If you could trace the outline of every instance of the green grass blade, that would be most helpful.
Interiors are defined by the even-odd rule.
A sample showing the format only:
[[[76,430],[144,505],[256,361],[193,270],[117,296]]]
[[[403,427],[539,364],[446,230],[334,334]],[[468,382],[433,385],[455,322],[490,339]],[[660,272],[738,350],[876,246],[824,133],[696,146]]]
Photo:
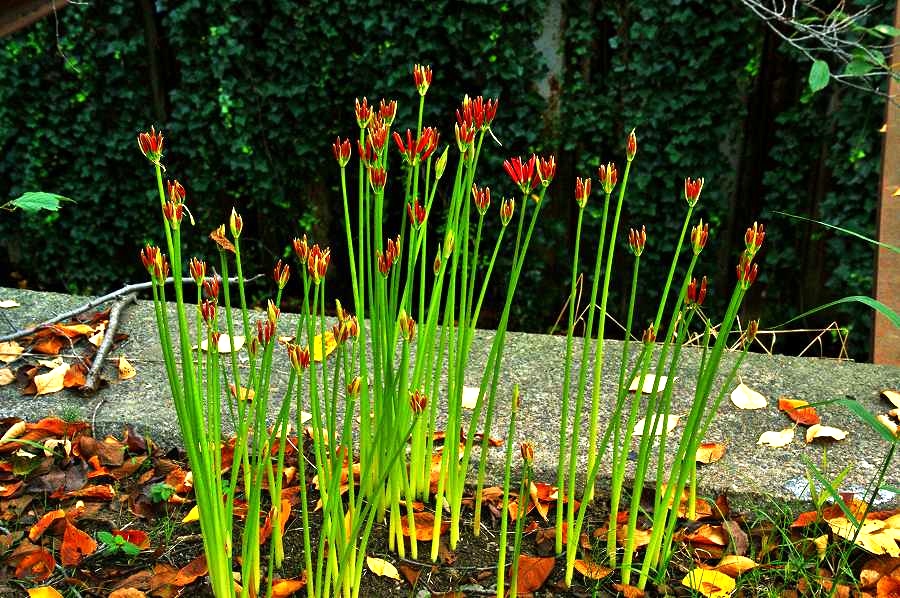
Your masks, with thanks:
[[[839,399],[837,402],[850,411],[866,424],[874,431],[878,433],[883,439],[890,443],[897,442],[897,439],[886,426],[881,423],[877,418],[857,401],[844,399]]]
[[[858,302],[874,309],[887,318],[895,327],[900,328],[900,315],[881,302],[871,297],[859,295],[842,298],[820,306],[816,307],[773,327],[777,329],[812,314],[820,312],[837,305],[845,303]]]
[[[773,211],[774,213],[796,219],[814,223],[858,238],[868,242],[885,248],[896,253],[900,253],[900,247],[898,247],[869,238],[857,232],[821,221],[810,218],[795,215],[779,211]]]

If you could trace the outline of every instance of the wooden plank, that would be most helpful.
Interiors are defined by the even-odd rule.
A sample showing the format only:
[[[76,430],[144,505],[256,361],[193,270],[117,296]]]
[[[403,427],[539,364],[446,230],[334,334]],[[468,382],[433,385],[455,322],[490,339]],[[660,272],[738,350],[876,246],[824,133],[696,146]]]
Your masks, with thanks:
[[[897,104],[900,100],[900,85],[893,77],[889,84],[888,93],[891,99],[887,101],[880,199],[878,214],[878,238],[881,242],[900,247],[900,196],[895,197],[894,193],[900,186],[900,109]],[[878,300],[895,310],[900,309],[900,254],[878,247],[875,280],[875,295]],[[873,363],[900,365],[900,331],[883,316],[876,314],[873,333]],[[900,69],[900,46],[894,45],[891,62],[894,72]],[[895,26],[900,27],[900,0],[895,11]]]
[[[53,12],[54,8],[58,11],[68,5],[68,0],[8,0],[0,4],[0,37],[5,37],[45,17]]]

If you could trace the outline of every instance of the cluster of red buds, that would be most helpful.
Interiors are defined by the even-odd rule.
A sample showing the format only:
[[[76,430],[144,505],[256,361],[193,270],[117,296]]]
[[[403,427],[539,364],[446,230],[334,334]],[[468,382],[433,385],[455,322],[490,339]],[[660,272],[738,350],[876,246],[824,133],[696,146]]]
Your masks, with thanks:
[[[364,97],[361,103],[358,97],[355,102],[355,113],[357,122],[360,129],[366,129],[374,116],[374,110],[369,105],[366,97]]]
[[[420,96],[424,96],[427,92],[431,84],[433,75],[431,67],[428,65],[423,65],[415,64],[413,68],[413,74],[414,82]]]
[[[243,221],[241,216],[236,212],[235,208],[233,208],[229,218],[229,223],[231,232],[234,239],[237,240],[240,236],[242,232],[243,228]]]
[[[306,234],[303,234],[302,238],[294,238],[292,242],[292,246],[296,256],[301,264],[306,264],[309,252],[309,248]]]
[[[152,246],[148,244],[140,252],[141,260],[154,282],[161,283],[165,281],[169,274],[170,269],[168,260],[157,246]]]
[[[698,286],[696,278],[692,278],[687,290],[685,302],[688,307],[700,307],[705,300],[707,289],[707,277],[704,276]]]
[[[640,257],[644,250],[646,243],[646,238],[647,238],[645,226],[642,226],[640,232],[634,229],[629,229],[628,241],[630,250],[636,257]]]
[[[397,235],[396,240],[388,238],[385,251],[376,250],[376,257],[378,270],[382,275],[387,276],[394,265],[398,260],[400,252],[401,242],[401,236]]]
[[[457,124],[461,127],[464,125],[471,131],[478,130],[485,131],[489,129],[496,115],[498,104],[497,99],[489,99],[485,101],[481,95],[473,99],[466,95],[462,101],[461,108],[456,111]]]
[[[617,173],[616,164],[610,162],[605,165],[601,165],[598,170],[599,179],[606,195],[610,195],[617,184]]]
[[[746,291],[755,281],[758,275],[758,265],[752,261],[752,256],[745,252],[743,252],[740,258],[739,263],[736,267],[737,277],[741,288]]]
[[[755,320],[751,320],[748,324],[747,327],[742,336],[742,342],[744,349],[749,348],[757,336],[759,324],[759,319]]]
[[[406,144],[404,144],[403,139],[397,132],[393,132],[393,139],[403,157],[406,164],[415,165],[422,161],[427,160],[437,148],[440,135],[436,129],[431,127],[426,127],[422,131],[417,140],[413,141],[413,134],[411,130],[407,128],[406,135]]]
[[[203,281],[203,289],[206,297],[213,300],[217,300],[219,295],[220,285],[218,276],[208,278]]]
[[[541,183],[545,188],[549,186],[555,176],[557,168],[555,157],[551,155],[549,158],[543,158],[542,156],[538,162],[537,172]]]
[[[503,167],[514,183],[520,188],[523,193],[528,193],[534,189],[540,181],[540,177],[536,172],[537,157],[534,154],[524,163],[521,157],[510,158],[503,163]]]
[[[473,201],[481,217],[483,217],[486,213],[491,203],[491,193],[489,187],[480,188],[475,184],[473,182],[472,191]]]
[[[277,327],[277,323],[280,312],[279,308],[269,299],[267,307],[267,316],[265,320],[256,320],[257,333],[256,340],[260,346],[265,346],[270,342],[275,335]],[[252,348],[254,353],[256,348]]]
[[[321,249],[318,244],[314,244],[308,251],[307,260],[307,273],[312,278],[313,282],[317,285],[325,278],[330,261],[330,248]]]
[[[530,442],[523,442],[520,446],[520,450],[521,456],[526,465],[530,467],[533,463],[534,459],[534,445]]]
[[[398,319],[398,323],[402,339],[407,342],[412,342],[415,336],[416,330],[416,322],[411,316],[410,317],[402,307]]]
[[[418,415],[424,412],[427,405],[427,398],[423,391],[417,390],[410,392],[409,401],[410,409],[414,415]]]
[[[462,154],[466,154],[473,144],[476,130],[473,125],[466,122],[462,123],[463,124],[457,123],[455,126],[455,131],[456,139],[459,150]]]
[[[373,148],[371,139],[367,138],[364,146],[357,139],[357,146],[361,164],[367,169],[375,164],[375,161],[377,157]]]
[[[642,342],[646,344],[654,343],[656,339],[656,333],[652,324],[642,333]]]
[[[207,265],[205,261],[200,260],[193,256],[189,261],[189,271],[195,283],[199,287],[202,285],[206,275]]]
[[[627,140],[626,149],[626,157],[628,162],[633,161],[637,150],[637,143],[636,139],[635,130],[633,129],[630,133]]]
[[[576,177],[575,198],[576,203],[580,209],[584,209],[586,207],[591,191],[592,182],[590,178],[583,179],[579,177]]]
[[[235,246],[227,238],[225,234],[225,225],[222,224],[210,233],[209,238],[215,242],[221,251],[230,251],[231,253],[235,253]],[[235,215],[234,210],[231,214]]]
[[[690,208],[693,208],[699,200],[704,182],[703,178],[693,180],[687,177],[684,182],[684,196]]]
[[[347,384],[346,388],[347,396],[350,397],[357,397],[360,395],[361,387],[361,380],[360,376],[356,376]]]
[[[180,225],[183,215],[184,209],[184,201],[186,194],[184,187],[176,180],[174,181],[167,181],[167,193],[168,199],[163,207],[163,215],[173,229],[177,229]]]
[[[409,220],[412,228],[418,230],[424,222],[426,217],[426,212],[424,207],[419,202],[418,197],[416,197],[413,202],[407,202],[406,207]]]
[[[151,127],[151,132],[141,132],[137,138],[140,151],[149,161],[162,168],[160,161],[162,157],[164,138],[162,132],[156,132],[155,127]]]
[[[396,115],[397,109],[397,100],[388,101],[381,99],[378,115],[384,126],[389,128],[392,125]]]
[[[299,345],[292,343],[287,343],[286,346],[290,362],[295,370],[300,370],[309,368],[311,361],[311,356],[309,347],[300,347]]]
[[[388,138],[389,128],[384,121],[379,115],[375,115],[368,127],[368,139],[371,140],[372,146],[376,156],[381,157],[384,152]]]
[[[208,299],[201,302],[201,314],[205,322],[210,326],[215,321],[217,308],[217,301],[210,299]]]
[[[373,191],[377,193],[383,193],[387,180],[387,171],[383,168],[370,166],[368,169],[368,181]]]
[[[515,208],[515,200],[511,198],[504,198],[501,203],[500,210],[501,222],[504,227],[508,225],[512,219]]]
[[[273,279],[282,291],[285,287],[290,277],[290,266],[283,263],[281,259],[279,259],[276,264],[273,270]]]
[[[745,234],[745,240],[746,250],[750,255],[751,257],[755,256],[763,244],[765,237],[764,225],[754,222],[753,226],[748,228]]]
[[[336,160],[341,168],[346,167],[351,155],[351,148],[349,138],[342,141],[338,136],[332,146],[333,153]]]
[[[706,246],[709,236],[709,227],[708,223],[704,223],[701,218],[699,222],[695,227],[692,228],[691,235],[691,243],[694,255],[699,255]]]

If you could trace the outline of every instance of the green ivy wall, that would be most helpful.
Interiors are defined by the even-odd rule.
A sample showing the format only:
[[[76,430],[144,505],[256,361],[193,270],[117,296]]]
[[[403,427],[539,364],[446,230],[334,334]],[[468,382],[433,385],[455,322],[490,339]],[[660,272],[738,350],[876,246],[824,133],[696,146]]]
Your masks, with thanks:
[[[515,328],[541,331],[550,329],[565,300],[575,210],[572,194],[574,176],[594,176],[601,160],[622,161],[624,136],[635,126],[640,144],[623,221],[624,227],[647,225],[649,239],[640,309],[648,318],[684,212],[680,196],[683,176],[706,177],[700,211],[714,235],[700,271],[711,276],[713,299],[727,294],[744,228],[755,219],[766,221],[768,234],[761,275],[746,312],[771,324],[840,295],[872,293],[873,251],[863,243],[774,215],[775,209],[814,217],[873,235],[878,193],[883,99],[833,86],[813,96],[805,87],[807,67],[739,4],[697,1],[588,2],[559,0],[547,19],[545,2],[436,1],[399,3],[380,1],[137,1],[79,4],[0,41],[0,198],[40,188],[78,201],[53,216],[4,215],[0,224],[0,284],[24,278],[31,287],[96,293],[144,278],[136,254],[142,243],[159,236],[152,172],[136,149],[135,134],[153,124],[167,133],[167,168],[188,188],[188,203],[197,221],[193,250],[201,255],[212,250],[203,239],[236,206],[245,216],[253,271],[267,270],[285,251],[291,237],[305,231],[343,253],[331,141],[356,133],[351,104],[356,96],[396,98],[401,106],[396,128],[413,126],[415,100],[409,72],[412,62],[430,63],[436,71],[425,120],[443,131],[443,143],[452,141],[453,110],[464,93],[500,97],[500,110],[494,127],[503,147],[492,147],[480,173],[497,195],[513,192],[499,166],[504,157],[536,151],[557,152],[561,164],[517,308]],[[856,310],[829,315],[851,329],[852,357],[866,357],[871,317]],[[558,27],[563,68],[548,74],[539,46],[545,23]],[[588,218],[587,247],[596,243],[598,209]],[[614,304],[621,312],[625,275],[618,277]],[[345,283],[336,258],[333,289],[340,294]],[[537,81],[549,81],[549,98],[537,93]],[[624,256],[616,272],[631,269]],[[884,10],[872,18],[888,23]]]

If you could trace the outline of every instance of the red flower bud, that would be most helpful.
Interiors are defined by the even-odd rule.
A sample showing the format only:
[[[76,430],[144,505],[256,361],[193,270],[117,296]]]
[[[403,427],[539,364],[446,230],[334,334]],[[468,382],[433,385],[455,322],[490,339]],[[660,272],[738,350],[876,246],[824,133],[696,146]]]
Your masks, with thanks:
[[[645,226],[642,226],[640,233],[634,229],[629,229],[629,238],[628,236],[629,247],[631,251],[636,257],[640,257],[646,245],[646,231]]]
[[[491,202],[490,187],[479,188],[476,184],[473,184],[472,191],[473,201],[479,213],[482,217],[486,214]]]
[[[427,398],[424,393],[419,390],[416,390],[410,393],[409,402],[411,411],[415,415],[421,414],[425,409],[427,405]]]
[[[294,252],[301,264],[306,262],[309,251],[306,233],[302,238],[294,238],[292,243]]]
[[[412,203],[407,202],[406,206],[407,212],[411,226],[415,229],[419,229],[424,222],[426,217],[425,207],[421,206],[417,197],[416,197]]]
[[[579,177],[576,177],[575,200],[578,206],[582,209],[586,207],[591,191],[591,185],[592,183],[590,178],[583,179]]]
[[[476,132],[474,126],[468,123],[463,123],[462,125],[458,124],[455,127],[456,138],[458,147],[461,153],[465,154],[471,146],[474,140],[475,132]]]
[[[214,300],[204,300],[201,304],[201,313],[204,320],[207,324],[211,324],[215,320],[217,304]]]
[[[436,256],[433,263],[433,272],[436,277],[439,273],[442,265],[441,259],[442,251],[439,245]]]
[[[633,160],[637,150],[637,144],[636,139],[635,130],[633,129],[628,137],[626,148],[626,157],[628,162],[631,162]]]
[[[745,243],[747,252],[749,253],[752,258],[759,250],[765,239],[765,234],[764,225],[754,222],[753,226],[747,229],[745,236]]]
[[[394,100],[387,102],[383,99],[380,102],[379,117],[386,127],[390,127],[395,119],[397,108],[397,101]]]
[[[163,144],[164,138],[162,132],[156,132],[153,126],[150,132],[143,132],[138,135],[138,140],[139,148],[145,157],[153,163],[158,165],[162,156]]]
[[[520,446],[520,450],[521,456],[526,465],[530,466],[534,460],[534,445],[530,442],[523,442]]]
[[[308,347],[301,347],[293,343],[287,343],[286,348],[292,365],[295,370],[307,369],[310,365],[311,359],[310,352]]]
[[[160,251],[159,247],[147,244],[144,248],[141,249],[140,254],[141,260],[143,265],[149,274],[153,275],[156,264],[160,257]]]
[[[172,203],[178,204],[183,203],[186,196],[186,192],[184,188],[177,180],[173,181],[167,181],[167,196]]]
[[[506,160],[503,165],[505,170],[515,184],[519,186],[523,193],[529,193],[536,185],[535,170],[537,159],[533,153],[529,160],[523,164],[522,157],[517,157]]]
[[[541,184],[546,188],[552,181],[556,173],[557,165],[554,156],[550,156],[549,159],[539,158],[537,170]]]
[[[405,309],[401,309],[398,319],[398,323],[400,330],[402,339],[407,342],[412,342],[415,336],[416,328],[416,323],[414,319],[406,313]]]
[[[642,339],[643,343],[651,343],[655,342],[656,338],[656,334],[652,324],[643,332]]]
[[[167,201],[163,207],[163,213],[164,217],[174,229],[179,227],[183,216],[184,207],[183,204],[176,204],[171,201]]]
[[[707,278],[704,276],[698,288],[697,279],[692,279],[688,287],[685,302],[688,307],[694,306],[698,307],[702,305],[705,299],[707,288]]]
[[[218,298],[220,289],[219,277],[217,276],[203,280],[203,289],[207,297],[214,300]]]
[[[382,168],[369,167],[368,172],[368,177],[369,183],[373,191],[377,193],[383,192],[386,185],[387,172]]]
[[[433,75],[431,67],[427,65],[414,64],[413,71],[414,82],[420,96],[424,96],[427,92],[431,84]]]
[[[284,263],[279,259],[273,270],[273,278],[280,289],[284,289],[290,277],[290,266]]]
[[[756,320],[752,320],[748,323],[747,328],[742,336],[743,346],[746,350],[750,346],[755,339],[758,333],[759,321],[757,318]]]
[[[243,222],[242,218],[233,207],[229,220],[231,232],[234,239],[237,240],[242,232],[243,226]]]
[[[607,195],[611,194],[617,182],[617,173],[616,164],[610,162],[605,165],[600,165],[598,172],[600,182],[603,187],[604,191]]]
[[[360,395],[361,385],[361,378],[358,376],[356,376],[348,383],[346,388],[348,397],[357,397]]]
[[[743,290],[747,290],[756,280],[758,273],[758,265],[752,262],[752,256],[745,252],[741,256],[739,263],[736,268],[739,283]]]
[[[702,218],[697,225],[691,230],[691,242],[694,254],[699,255],[705,247],[707,243],[709,235],[709,227],[708,223],[704,224]]]
[[[350,143],[349,139],[346,139],[342,142],[339,137],[337,137],[332,147],[334,156],[340,167],[344,169],[349,161],[351,153]]]
[[[192,257],[189,262],[189,269],[191,276],[199,287],[203,282],[206,275],[207,265],[205,262],[195,257]]]
[[[388,128],[380,118],[374,118],[368,129],[369,134],[375,154],[380,157],[383,153],[387,141],[388,133]]]
[[[366,139],[365,146],[361,145],[357,139],[357,146],[360,159],[363,166],[367,168],[373,165],[376,157],[374,149],[372,145],[371,139]]]
[[[373,111],[369,106],[366,98],[364,97],[361,103],[357,97],[355,104],[355,112],[358,125],[360,129],[365,129],[371,121],[373,116]]]
[[[503,199],[501,203],[500,211],[501,221],[504,227],[508,225],[512,218],[514,213],[515,207],[515,200],[510,198],[511,199]]]
[[[688,177],[684,182],[684,197],[690,207],[694,207],[699,199],[704,182],[703,178],[693,180]]]

